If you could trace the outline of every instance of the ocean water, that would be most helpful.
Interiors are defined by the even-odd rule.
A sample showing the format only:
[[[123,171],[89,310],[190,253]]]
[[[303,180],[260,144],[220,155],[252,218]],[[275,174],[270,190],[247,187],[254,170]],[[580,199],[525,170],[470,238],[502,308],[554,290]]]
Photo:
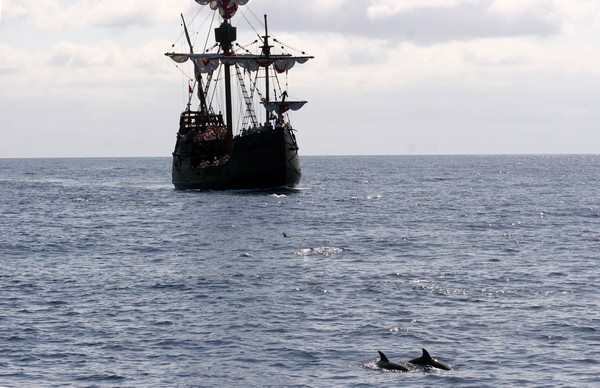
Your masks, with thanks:
[[[171,187],[169,158],[107,159],[0,159],[0,387],[63,386],[191,387],[196,386],[284,387],[455,386],[476,387],[517,386],[600,386],[600,156],[446,156],[304,157],[301,188],[293,190],[212,192],[176,191]],[[382,372],[374,367],[379,349],[396,362],[418,357],[423,349],[455,368],[451,371]]]

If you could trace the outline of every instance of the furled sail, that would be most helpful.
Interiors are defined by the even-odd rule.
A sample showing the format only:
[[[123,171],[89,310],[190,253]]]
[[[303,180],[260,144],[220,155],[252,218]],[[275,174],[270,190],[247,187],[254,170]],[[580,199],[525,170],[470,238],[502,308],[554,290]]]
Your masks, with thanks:
[[[261,67],[267,67],[273,65],[274,69],[279,73],[283,73],[289,70],[297,63],[302,64],[314,57],[311,56],[302,56],[274,55],[269,57],[250,54],[233,55],[213,54],[194,54],[166,53],[172,60],[178,63],[183,63],[191,58],[195,63],[198,70],[203,73],[207,73],[216,69],[220,64],[233,65],[237,64],[248,71],[256,71]]]
[[[304,101],[270,101],[268,102],[262,102],[262,103],[268,111],[279,114],[282,114],[289,110],[296,111],[298,110],[308,102]]]

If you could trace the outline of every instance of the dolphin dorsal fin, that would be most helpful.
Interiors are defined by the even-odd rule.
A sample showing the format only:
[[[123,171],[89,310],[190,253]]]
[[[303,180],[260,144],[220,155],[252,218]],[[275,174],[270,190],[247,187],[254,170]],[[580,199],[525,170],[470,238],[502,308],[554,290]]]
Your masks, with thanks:
[[[431,357],[428,352],[425,348],[422,348],[423,353],[422,356],[423,359],[430,360],[431,358]]]
[[[390,362],[389,361],[385,355],[380,351],[378,351],[378,352],[380,356],[380,361],[386,362]]]

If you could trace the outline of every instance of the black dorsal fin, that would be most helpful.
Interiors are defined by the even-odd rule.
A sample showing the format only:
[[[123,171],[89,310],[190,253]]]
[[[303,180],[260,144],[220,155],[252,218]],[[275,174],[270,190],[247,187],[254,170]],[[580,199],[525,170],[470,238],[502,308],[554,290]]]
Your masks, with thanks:
[[[380,361],[386,362],[390,362],[389,361],[385,355],[380,351],[378,351],[378,352],[380,356]]]
[[[422,356],[423,359],[430,360],[432,359],[428,352],[425,348],[422,348],[423,353]]]

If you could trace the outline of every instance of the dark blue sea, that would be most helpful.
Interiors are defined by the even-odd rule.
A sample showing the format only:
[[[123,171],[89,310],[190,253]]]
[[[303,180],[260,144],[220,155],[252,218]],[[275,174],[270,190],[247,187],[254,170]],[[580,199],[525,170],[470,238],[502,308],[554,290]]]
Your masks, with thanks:
[[[65,159],[0,159],[0,386],[165,387],[358,387],[385,386],[538,387],[600,387],[600,156],[434,156],[304,157],[302,186],[294,190],[205,192],[174,190],[170,182],[170,158]],[[421,348],[455,368],[451,371],[384,372],[375,368],[379,349],[395,362],[420,357]]]

